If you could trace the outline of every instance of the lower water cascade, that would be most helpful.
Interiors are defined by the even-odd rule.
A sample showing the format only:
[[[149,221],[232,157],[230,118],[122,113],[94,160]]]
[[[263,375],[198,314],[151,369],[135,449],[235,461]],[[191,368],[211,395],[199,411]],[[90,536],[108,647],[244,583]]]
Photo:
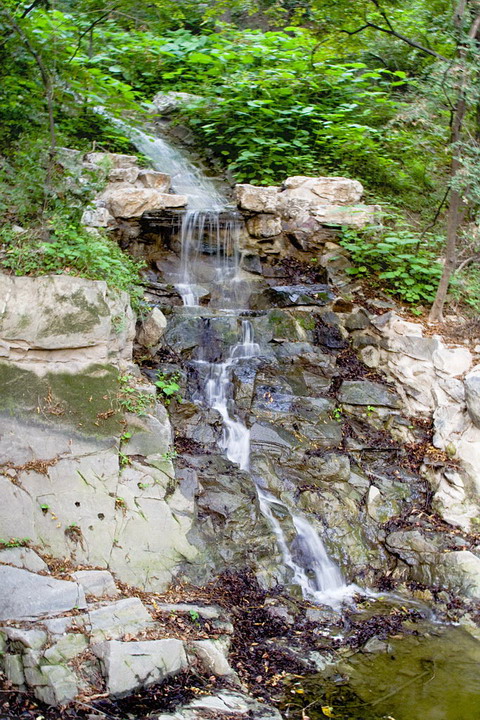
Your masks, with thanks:
[[[213,182],[200,173],[180,151],[171,147],[165,140],[131,129],[130,137],[139,150],[150,158],[155,169],[172,174],[172,189],[188,196],[188,209],[180,220],[181,254],[179,272],[172,279],[182,298],[185,310],[202,318],[212,312],[212,306],[238,320],[245,314],[241,294],[236,292],[236,286],[243,288],[239,266],[239,241],[242,225],[237,214],[217,189]],[[290,583],[299,587],[305,599],[337,608],[361,589],[355,585],[347,585],[340,570],[329,557],[321,538],[307,519],[287,506],[267,488],[262,477],[249,473],[255,487],[258,505],[276,540]],[[225,358],[220,362],[207,361],[208,349],[199,347],[199,358],[195,362],[199,372],[201,401],[204,406],[219,413],[223,424],[221,447],[227,458],[245,472],[250,471],[250,430],[238,416],[234,405],[232,374],[241,363],[261,357],[261,346],[256,343],[251,322],[244,318],[241,322],[240,339],[224,350]],[[287,517],[296,535],[293,542],[289,542],[283,530],[279,515]],[[212,298],[208,311],[199,305],[203,294]]]

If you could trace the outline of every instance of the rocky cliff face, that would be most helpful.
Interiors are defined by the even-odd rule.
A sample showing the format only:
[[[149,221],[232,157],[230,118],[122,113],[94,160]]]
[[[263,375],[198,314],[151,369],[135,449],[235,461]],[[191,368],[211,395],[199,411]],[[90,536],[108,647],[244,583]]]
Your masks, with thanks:
[[[144,373],[132,361],[136,322],[125,294],[112,292],[105,283],[64,276],[0,277],[0,489],[0,537],[12,540],[0,549],[0,613],[4,672],[12,685],[58,705],[103,686],[113,695],[121,695],[192,667],[236,682],[226,656],[233,630],[229,614],[215,607],[159,604],[158,595],[174,581],[187,580],[200,586],[225,571],[251,569],[265,591],[292,581],[274,533],[261,512],[252,476],[285,506],[299,509],[321,536],[348,580],[363,586],[398,587],[406,598],[434,599],[427,586],[444,595],[436,611],[447,615],[457,593],[468,604],[480,599],[478,544],[475,533],[479,507],[480,415],[478,404],[478,356],[464,346],[448,347],[441,338],[425,336],[420,325],[403,321],[387,303],[358,305],[331,287],[348,260],[333,239],[337,225],[359,226],[374,219],[376,207],[360,205],[361,185],[343,178],[289,178],[282,188],[236,187],[239,208],[245,215],[242,282],[248,287],[248,316],[259,352],[234,368],[231,400],[251,433],[251,469],[246,473],[222,455],[223,421],[218,411],[206,408],[200,397],[202,366],[219,360],[240,337],[242,318],[210,308],[207,291],[198,312],[184,312],[167,276],[178,238],[152,226],[151,215],[185,203],[169,191],[169,178],[162,173],[140,170],[134,158],[93,154],[86,164],[107,166],[108,185],[83,222],[92,228],[106,225],[121,234],[125,243],[150,260],[147,298],[157,306],[141,324],[135,345]],[[279,717],[233,692],[173,717],[196,718],[233,707],[239,716]],[[184,638],[164,621],[165,614],[192,612],[210,624],[207,632]],[[173,398],[168,413],[151,382],[159,372],[181,384],[182,401]],[[298,561],[305,562],[305,548],[296,540],[292,518],[278,510],[278,522]],[[282,618],[283,628],[297,623],[295,610],[272,601],[272,617]],[[125,584],[150,594],[133,599]],[[319,255],[316,267],[304,261],[312,250]],[[332,621],[326,607],[314,611]]]

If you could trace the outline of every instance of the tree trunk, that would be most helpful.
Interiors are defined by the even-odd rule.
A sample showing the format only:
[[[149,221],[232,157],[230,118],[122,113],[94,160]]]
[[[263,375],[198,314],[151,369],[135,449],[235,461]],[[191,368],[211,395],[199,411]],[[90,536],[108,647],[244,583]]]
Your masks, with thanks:
[[[456,251],[458,231],[462,221],[464,205],[462,195],[458,189],[451,189],[450,200],[447,218],[447,241],[445,251],[445,259],[443,271],[429,316],[429,323],[444,322],[443,311],[451,277],[456,265]],[[450,180],[454,181],[461,166],[459,155],[460,151],[458,144],[461,140],[464,121],[467,109],[466,89],[467,85],[467,67],[463,67],[456,108],[452,120],[451,143],[453,150],[451,166]],[[480,23],[480,15],[476,15],[467,37],[470,41],[476,39],[479,31]],[[455,25],[459,26],[462,20],[458,13],[459,9],[465,12],[465,2],[460,1],[455,18]],[[468,49],[464,44],[459,51],[459,61],[465,63]]]

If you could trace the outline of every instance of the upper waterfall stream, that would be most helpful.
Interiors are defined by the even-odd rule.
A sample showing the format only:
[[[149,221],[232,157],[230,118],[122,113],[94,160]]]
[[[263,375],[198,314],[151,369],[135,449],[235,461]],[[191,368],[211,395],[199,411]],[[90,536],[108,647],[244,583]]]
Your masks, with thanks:
[[[239,268],[241,221],[231,206],[212,181],[206,177],[178,150],[162,139],[132,128],[128,133],[139,151],[150,159],[154,168],[171,175],[173,190],[188,196],[188,207],[181,220],[181,250],[180,277],[175,284],[181,295],[184,305],[201,317],[205,310],[199,303],[201,296],[207,294],[216,298],[218,307],[228,308],[231,315],[240,319],[240,336],[231,346],[224,349],[224,361],[208,362],[208,348],[199,347],[199,358],[196,362],[203,385],[200,389],[204,405],[220,414],[223,424],[223,438],[221,444],[227,458],[245,472],[250,471],[250,430],[239,417],[235,407],[232,377],[234,369],[243,363],[261,358],[261,348],[255,341],[252,325],[249,320],[240,318],[242,309],[236,300],[235,286],[240,276]],[[306,518],[287,506],[267,488],[264,479],[253,473],[249,473],[256,490],[259,508],[271,528],[289,575],[289,582],[300,587],[303,595],[307,599],[338,608],[343,600],[350,597],[360,589],[356,586],[346,584],[339,569],[329,557],[321,538]],[[288,517],[290,526],[295,532],[294,540],[288,538],[282,526],[281,516]]]

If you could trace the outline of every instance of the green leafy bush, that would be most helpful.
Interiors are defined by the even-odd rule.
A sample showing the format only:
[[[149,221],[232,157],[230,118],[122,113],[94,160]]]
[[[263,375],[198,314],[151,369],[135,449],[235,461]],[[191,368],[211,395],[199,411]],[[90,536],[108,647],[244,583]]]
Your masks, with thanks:
[[[139,276],[140,262],[123,253],[116,242],[99,233],[90,233],[77,222],[60,215],[55,215],[49,220],[48,227],[50,232],[48,238],[36,236],[34,231],[26,231],[19,234],[6,227],[0,233],[0,240],[3,239],[3,255],[0,260],[0,266],[18,275],[42,275],[52,273],[70,274],[96,280],[104,280],[111,286],[130,293],[134,304],[140,300]]]
[[[437,285],[442,272],[442,265],[438,262],[436,250],[443,239],[435,237],[424,239],[418,234],[406,229],[386,229],[380,232],[376,227],[361,234],[353,230],[345,229],[340,244],[349,251],[354,267],[347,270],[349,274],[360,277],[374,277],[380,281],[387,291],[410,303],[433,302]]]

